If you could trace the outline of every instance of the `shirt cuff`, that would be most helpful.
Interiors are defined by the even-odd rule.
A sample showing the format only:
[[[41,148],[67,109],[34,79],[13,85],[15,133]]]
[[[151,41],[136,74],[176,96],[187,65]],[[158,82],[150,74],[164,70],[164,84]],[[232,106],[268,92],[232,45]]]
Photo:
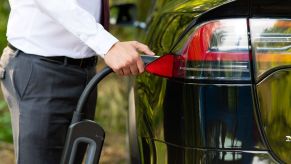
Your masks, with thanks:
[[[118,39],[114,37],[114,36],[104,29],[100,30],[99,30],[97,35],[92,36],[88,38],[85,42],[88,46],[96,52],[96,54],[103,58],[104,58],[105,54],[107,54],[107,53],[113,45],[119,41]]]

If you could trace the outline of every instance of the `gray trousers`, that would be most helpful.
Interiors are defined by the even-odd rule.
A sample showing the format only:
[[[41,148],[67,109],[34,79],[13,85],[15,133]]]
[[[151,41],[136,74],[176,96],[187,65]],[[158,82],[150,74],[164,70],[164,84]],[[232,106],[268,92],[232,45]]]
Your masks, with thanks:
[[[26,54],[20,51],[14,51],[9,48],[5,48],[0,61],[0,75],[2,75],[1,85],[3,93],[11,114],[16,161],[19,164],[58,164],[60,161],[65,140],[67,130],[78,100],[84,88],[93,75],[95,75],[95,67],[85,68],[79,68],[78,66],[68,65],[48,60],[45,58],[34,55]],[[88,101],[85,111],[86,118],[94,119],[96,100],[96,92],[94,92]],[[84,152],[86,148],[84,144],[79,152],[75,163],[81,163]]]

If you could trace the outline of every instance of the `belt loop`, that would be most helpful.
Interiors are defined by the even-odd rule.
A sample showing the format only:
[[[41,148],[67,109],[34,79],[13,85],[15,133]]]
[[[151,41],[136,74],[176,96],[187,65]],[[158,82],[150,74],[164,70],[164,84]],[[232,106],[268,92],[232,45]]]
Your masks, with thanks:
[[[14,51],[14,56],[17,57],[21,51],[17,49],[17,50]]]

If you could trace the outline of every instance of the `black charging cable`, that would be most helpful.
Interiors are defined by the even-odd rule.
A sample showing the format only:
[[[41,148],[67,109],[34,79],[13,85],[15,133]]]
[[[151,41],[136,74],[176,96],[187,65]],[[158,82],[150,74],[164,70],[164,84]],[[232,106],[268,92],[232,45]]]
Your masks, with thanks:
[[[114,71],[109,67],[107,66],[104,68],[92,78],[85,88],[79,99],[76,109],[76,110],[73,115],[73,117],[71,123],[72,124],[76,123],[82,120],[82,115],[83,115],[82,111],[91,93],[96,87],[100,81],[101,81],[108,75]],[[141,55],[141,57],[145,65],[146,65],[152,62],[158,58],[158,56]]]

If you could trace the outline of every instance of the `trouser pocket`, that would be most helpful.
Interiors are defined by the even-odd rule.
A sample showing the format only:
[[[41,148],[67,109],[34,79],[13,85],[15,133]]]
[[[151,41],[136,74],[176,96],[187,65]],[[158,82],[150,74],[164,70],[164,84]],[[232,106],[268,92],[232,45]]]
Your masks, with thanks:
[[[17,55],[11,64],[11,69],[7,72],[5,73],[12,77],[12,82],[19,97],[21,99],[25,96],[27,88],[29,84],[33,71],[33,66],[32,61],[26,58],[21,55]]]

